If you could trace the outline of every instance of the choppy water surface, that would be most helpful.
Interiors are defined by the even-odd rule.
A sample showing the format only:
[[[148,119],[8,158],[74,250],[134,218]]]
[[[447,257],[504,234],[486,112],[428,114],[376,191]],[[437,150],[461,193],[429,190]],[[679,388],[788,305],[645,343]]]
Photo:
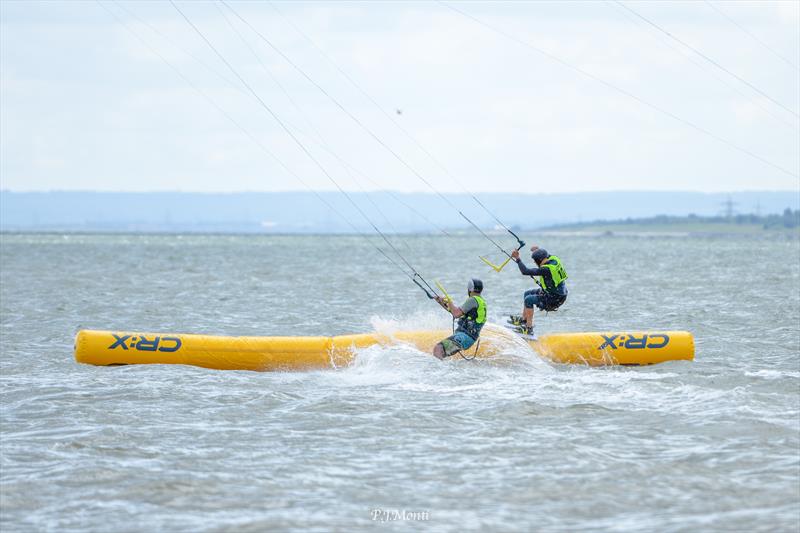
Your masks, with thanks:
[[[571,297],[563,310],[537,321],[538,332],[626,329],[689,329],[697,338],[697,360],[640,368],[554,367],[527,350],[494,361],[441,363],[410,348],[366,349],[351,368],[300,373],[226,372],[179,366],[90,367],[73,362],[72,339],[77,328],[124,329],[236,335],[328,335],[388,328],[448,327],[447,317],[358,237],[1,235],[2,444],[0,522],[2,530],[334,530],[430,528],[437,530],[734,530],[797,531],[800,524],[800,252],[797,240],[704,238],[542,237],[542,244],[563,258],[570,274]],[[408,237],[398,244],[420,269],[460,294],[468,276],[482,276],[493,321],[518,308],[528,282],[511,269],[490,275],[475,256],[490,250],[479,238]]]

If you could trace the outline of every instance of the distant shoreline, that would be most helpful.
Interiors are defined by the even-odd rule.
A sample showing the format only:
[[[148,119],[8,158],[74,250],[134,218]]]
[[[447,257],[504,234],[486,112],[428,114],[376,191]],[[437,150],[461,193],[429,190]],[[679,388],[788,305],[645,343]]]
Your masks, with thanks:
[[[784,235],[800,235],[800,210],[787,209],[782,213],[763,216],[752,214],[744,214],[729,216],[704,217],[695,215],[681,216],[670,216],[662,215],[644,218],[630,218],[614,220],[598,220],[586,222],[552,225],[541,229],[546,232],[609,235],[619,234],[624,235],[642,234],[685,235],[763,235],[767,234]]]
[[[105,230],[101,229],[93,230],[55,229],[40,230],[25,228],[27,229],[0,229],[0,238],[8,238],[29,236],[59,238],[104,237],[164,237],[187,238],[210,237],[275,238],[342,238],[347,237],[360,238],[369,233],[341,233],[297,232],[293,233],[275,232],[254,232],[199,230]],[[634,228],[618,229],[611,227],[588,225],[584,228],[567,229],[535,228],[520,230],[521,235],[533,235],[540,237],[613,238],[617,237],[668,238],[713,238],[718,237],[800,239],[800,228],[775,230],[718,231],[697,229],[690,231],[683,231],[678,228],[649,228],[642,230]],[[434,238],[439,239],[460,239],[477,237],[479,233],[452,233],[448,235],[429,233],[414,232],[410,233],[386,233],[388,237],[404,239]],[[490,232],[491,235],[502,236],[500,232]]]
[[[783,213],[764,215],[746,214],[706,217],[696,215],[680,216],[659,215],[653,217],[600,220],[535,227],[524,227],[514,226],[514,230],[521,233],[535,233],[539,235],[583,236],[592,237],[626,236],[671,237],[758,236],[800,237],[800,211],[786,208]],[[243,226],[228,224],[192,224],[166,226],[155,224],[118,224],[110,227],[44,225],[39,227],[0,227],[0,235],[22,234],[53,235],[100,235],[231,236],[358,236],[372,233],[367,227],[359,231],[321,231],[317,228],[300,228],[290,231],[262,227],[257,225]],[[398,237],[440,237],[439,231],[384,231],[384,234]],[[447,236],[467,238],[477,234],[469,228],[447,228]],[[501,235],[507,233],[500,227],[483,229],[486,234]]]
[[[135,233],[330,234],[345,234],[357,231],[372,233],[372,227],[363,214],[387,234],[430,234],[470,232],[472,226],[461,217],[461,211],[485,231],[500,229],[498,219],[514,231],[574,224],[584,221],[622,221],[654,216],[685,217],[693,213],[700,217],[713,217],[728,209],[737,212],[781,213],[787,208],[800,210],[800,195],[790,191],[763,191],[713,194],[690,192],[623,192],[552,194],[481,194],[481,202],[496,218],[464,194],[446,194],[444,199],[429,193],[394,194],[385,192],[351,193],[351,197],[360,207],[362,214],[339,193],[321,192],[317,194],[304,192],[219,194],[183,193],[112,193],[77,191],[70,192],[24,193],[0,190],[0,231],[47,231]]]

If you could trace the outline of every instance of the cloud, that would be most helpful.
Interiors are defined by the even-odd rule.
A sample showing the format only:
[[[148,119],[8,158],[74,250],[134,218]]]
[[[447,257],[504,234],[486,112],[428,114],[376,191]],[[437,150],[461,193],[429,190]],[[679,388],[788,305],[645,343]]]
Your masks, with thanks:
[[[568,191],[625,188],[727,190],[731,188],[796,188],[797,181],[553,60],[510,41],[437,4],[278,4],[288,18],[307,33],[389,112],[402,107],[404,114],[395,118],[458,176],[459,182],[474,190]],[[2,11],[2,186],[14,189],[95,188],[110,190],[284,190],[304,187],[156,56],[94,3],[59,4],[53,11],[40,4],[16,3]],[[792,170],[798,172],[797,130],[774,119],[798,123],[793,117],[738,82],[676,46],[654,30],[607,3],[463,4],[462,9],[662,108]],[[420,192],[428,188],[234,16],[231,20],[303,111],[299,113],[211,4],[187,3],[180,6],[346,189],[377,188],[366,180],[352,177],[318,145],[317,131],[336,154],[365,172],[381,187]],[[313,188],[334,187],[237,81],[236,77],[166,3],[124,2],[145,24],[107,3],[136,32]],[[789,106],[797,106],[798,76],[706,5],[640,2],[633,7]],[[445,191],[459,188],[276,13],[266,4],[234,3],[239,12],[406,161]],[[732,16],[779,46],[797,41],[797,10],[783,7],[788,3],[718,4]],[[781,48],[795,60],[798,51]],[[745,95],[718,81],[717,75]]]

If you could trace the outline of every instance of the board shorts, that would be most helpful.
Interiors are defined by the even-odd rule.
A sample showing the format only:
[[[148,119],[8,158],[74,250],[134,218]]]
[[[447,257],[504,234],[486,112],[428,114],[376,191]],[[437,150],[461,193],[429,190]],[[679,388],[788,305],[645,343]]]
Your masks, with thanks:
[[[460,331],[455,333],[451,336],[439,342],[444,348],[445,357],[451,356],[460,351],[468,349],[477,341],[465,333]]]
[[[525,308],[531,309],[535,306],[541,310],[548,311],[554,311],[564,303],[566,299],[566,295],[551,294],[547,294],[539,287],[537,287],[524,292],[524,304]]]

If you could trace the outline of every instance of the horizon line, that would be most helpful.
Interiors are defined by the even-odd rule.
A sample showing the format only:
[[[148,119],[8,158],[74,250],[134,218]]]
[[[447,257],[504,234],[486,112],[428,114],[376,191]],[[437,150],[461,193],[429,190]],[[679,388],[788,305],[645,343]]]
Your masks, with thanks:
[[[254,194],[317,194],[330,193],[341,194],[341,191],[334,189],[317,189],[255,190],[213,191],[170,189],[132,190],[76,189],[18,189],[0,188],[0,193],[30,194],[37,193],[45,194],[52,193],[92,193],[115,194],[183,194],[218,195]],[[800,184],[797,188],[789,189],[753,189],[719,190],[712,191],[681,189],[613,189],[578,191],[540,192],[516,191],[495,191],[463,192],[439,191],[443,194],[458,196],[515,194],[520,195],[574,195],[620,193],[638,193],[677,194],[681,193],[704,194],[778,193],[800,193]],[[346,194],[367,194],[386,193],[411,195],[415,194],[436,196],[438,192],[422,191],[402,191],[391,189],[377,189],[373,190],[346,190]]]

